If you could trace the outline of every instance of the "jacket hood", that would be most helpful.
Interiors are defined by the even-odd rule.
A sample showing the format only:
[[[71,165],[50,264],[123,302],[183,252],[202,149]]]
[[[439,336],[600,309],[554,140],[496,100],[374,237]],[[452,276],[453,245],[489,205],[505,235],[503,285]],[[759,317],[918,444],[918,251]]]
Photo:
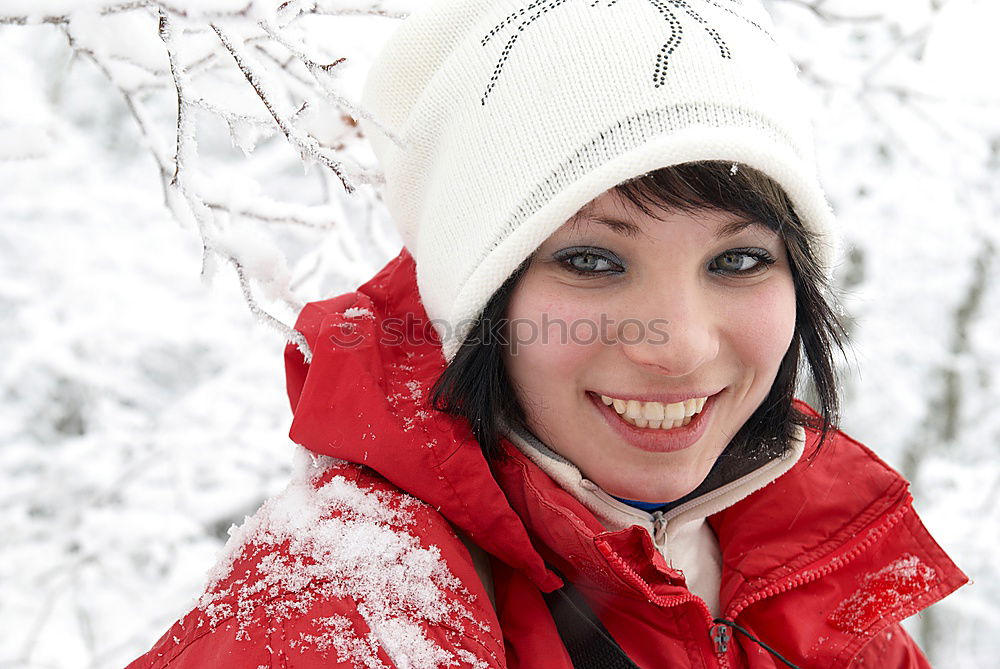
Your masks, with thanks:
[[[546,568],[540,554],[533,548],[526,529],[498,486],[467,422],[428,408],[427,399],[445,364],[440,344],[420,301],[416,285],[415,264],[406,248],[356,292],[307,305],[297,320],[296,329],[304,335],[313,354],[310,362],[290,343],[285,351],[287,389],[294,415],[289,437],[312,452],[367,466],[404,491],[431,506],[485,550],[528,575],[545,592],[559,587],[562,581]]]

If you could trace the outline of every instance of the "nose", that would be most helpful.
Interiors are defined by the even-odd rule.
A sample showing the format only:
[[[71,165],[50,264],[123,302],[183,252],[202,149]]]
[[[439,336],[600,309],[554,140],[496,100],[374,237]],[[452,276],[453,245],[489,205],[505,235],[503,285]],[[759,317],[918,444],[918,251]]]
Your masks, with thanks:
[[[704,293],[704,289],[694,285],[685,287],[675,283],[669,287],[652,291],[640,301],[626,318],[632,319],[630,324],[641,323],[641,327],[632,328],[633,333],[641,329],[641,335],[628,336],[629,328],[619,329],[619,344],[625,356],[634,363],[654,373],[671,377],[684,377],[695,372],[718,356],[721,342],[721,320],[726,316]]]

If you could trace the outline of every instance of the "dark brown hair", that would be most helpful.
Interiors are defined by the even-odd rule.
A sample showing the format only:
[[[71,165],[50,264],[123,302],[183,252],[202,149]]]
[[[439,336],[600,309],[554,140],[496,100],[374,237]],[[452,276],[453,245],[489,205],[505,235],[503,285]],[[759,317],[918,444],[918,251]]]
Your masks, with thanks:
[[[748,221],[762,222],[782,236],[787,249],[796,295],[796,320],[793,338],[768,396],[734,437],[703,484],[690,497],[727,482],[786,452],[797,425],[809,426],[822,433],[817,450],[840,420],[834,351],[843,352],[846,334],[827,298],[828,286],[814,253],[815,239],[800,221],[782,187],[758,170],[726,162],[706,161],[664,168],[618,185],[614,190],[646,214],[655,217],[655,211],[690,212],[706,208],[730,212]],[[525,415],[505,370],[503,338],[491,330],[503,323],[510,296],[531,260],[525,260],[489,300],[474,327],[432,389],[432,407],[467,419],[487,459],[500,455],[499,441],[504,425],[525,427]],[[800,365],[808,366],[819,417],[800,412],[793,404]]]

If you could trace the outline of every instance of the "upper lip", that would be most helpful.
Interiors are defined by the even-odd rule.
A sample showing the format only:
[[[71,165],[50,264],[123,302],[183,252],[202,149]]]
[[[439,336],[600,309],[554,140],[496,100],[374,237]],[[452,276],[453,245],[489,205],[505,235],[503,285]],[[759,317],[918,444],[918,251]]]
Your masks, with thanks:
[[[592,392],[598,396],[602,395],[625,401],[634,400],[641,402],[658,402],[664,404],[670,404],[683,402],[689,399],[695,399],[705,397],[710,397],[722,391],[720,390],[706,391],[702,392],[666,393],[619,394],[611,392],[593,390]]]

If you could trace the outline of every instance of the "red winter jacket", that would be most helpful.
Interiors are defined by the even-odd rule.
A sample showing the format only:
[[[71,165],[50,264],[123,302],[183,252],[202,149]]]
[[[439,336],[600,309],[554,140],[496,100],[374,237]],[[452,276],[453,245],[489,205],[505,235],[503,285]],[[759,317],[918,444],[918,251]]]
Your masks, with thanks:
[[[683,574],[668,567],[644,529],[606,531],[590,512],[506,441],[507,458],[490,470],[466,424],[426,407],[429,390],[445,365],[417,295],[413,261],[405,250],[357,292],[306,306],[297,323],[314,353],[309,365],[293,346],[286,350],[288,390],[294,414],[290,437],[320,458],[304,465],[286,492],[271,500],[233,536],[201,602],[129,668],[276,667],[303,669],[345,667],[492,667],[568,669],[572,666],[541,594],[562,585],[546,561],[577,586],[613,636],[639,667],[747,667],[758,669],[784,666],[760,646],[738,633],[722,645],[705,603],[686,589]],[[945,596],[967,580],[926,531],[913,510],[906,481],[861,444],[839,432],[814,459],[807,456],[774,482],[708,519],[722,549],[722,613],[800,667],[926,667],[928,662],[897,623]],[[465,541],[489,555],[496,605],[491,603]],[[807,455],[817,436],[808,432]]]

